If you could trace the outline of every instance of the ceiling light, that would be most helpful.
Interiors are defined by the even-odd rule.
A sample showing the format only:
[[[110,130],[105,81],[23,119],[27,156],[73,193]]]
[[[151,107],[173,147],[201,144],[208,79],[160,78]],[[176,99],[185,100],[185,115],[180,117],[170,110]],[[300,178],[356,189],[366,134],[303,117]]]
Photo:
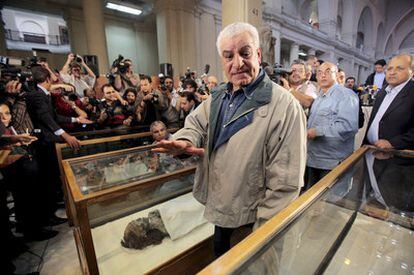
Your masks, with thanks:
[[[299,52],[298,55],[301,56],[307,56],[307,54],[303,52]]]
[[[140,15],[142,12],[142,10],[136,7],[127,6],[123,4],[119,4],[111,2],[109,2],[106,4],[106,8],[123,12],[135,15]]]

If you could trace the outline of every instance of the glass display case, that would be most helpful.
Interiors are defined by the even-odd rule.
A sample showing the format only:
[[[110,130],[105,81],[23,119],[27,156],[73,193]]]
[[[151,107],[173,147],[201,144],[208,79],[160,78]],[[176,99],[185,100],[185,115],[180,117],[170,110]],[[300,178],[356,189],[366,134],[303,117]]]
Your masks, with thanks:
[[[203,270],[200,274],[357,274],[414,274],[414,151],[382,151],[365,146],[353,154],[314,186],[250,235],[244,240]]]
[[[116,136],[123,135],[138,133],[147,132],[150,130],[148,125],[139,125],[141,126],[126,127],[122,127],[110,129],[93,130],[89,131],[74,132],[70,134],[74,136],[79,140],[87,140],[101,138]]]
[[[115,136],[85,140],[80,141],[81,147],[78,149],[73,149],[66,143],[58,143],[55,145],[56,149],[56,154],[60,172],[63,189],[66,199],[67,189],[64,176],[63,175],[62,160],[80,157],[90,155],[137,147],[151,144],[153,140],[151,132],[144,132],[140,133],[137,133]],[[67,208],[67,215],[69,220],[69,224],[72,225],[72,215],[69,208]],[[169,133],[174,133],[178,129],[169,129]]]
[[[212,260],[211,236],[215,227],[203,218],[203,206],[196,201],[191,194],[197,157],[179,158],[164,154],[158,154],[151,151],[154,146],[143,146],[137,148],[133,148],[70,159],[63,161],[63,168],[68,190],[68,197],[74,225],[75,240],[82,269],[85,274],[140,274],[150,272],[173,272],[179,270],[198,270]],[[196,259],[194,264],[189,258]]]

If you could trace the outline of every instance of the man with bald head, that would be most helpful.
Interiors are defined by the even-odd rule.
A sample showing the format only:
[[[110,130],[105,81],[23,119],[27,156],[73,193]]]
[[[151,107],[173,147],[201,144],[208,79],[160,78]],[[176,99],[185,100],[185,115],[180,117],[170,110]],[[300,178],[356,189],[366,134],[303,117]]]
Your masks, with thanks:
[[[316,75],[319,88],[319,95],[312,104],[307,125],[308,129],[308,152],[306,174],[306,184],[308,188],[317,182],[328,173],[353,152],[354,144],[354,137],[358,130],[358,122],[359,100],[357,96],[346,88],[337,83],[337,78],[338,70],[337,66],[329,62],[324,62],[317,70]]]
[[[163,152],[195,154],[203,156],[196,173],[193,191],[194,197],[205,206],[204,217],[215,225],[214,240],[215,255],[219,256],[230,249],[230,240],[241,240],[241,236],[262,224],[285,207],[297,197],[303,183],[306,155],[306,120],[303,109],[295,98],[278,85],[272,82],[260,66],[261,54],[258,31],[251,24],[238,22],[228,25],[220,33],[217,39],[217,47],[228,82],[216,87],[213,93],[186,117],[185,127],[173,135],[173,141],[160,141],[158,152]]]
[[[414,57],[409,54],[400,54],[392,58],[386,71],[386,79],[388,86],[380,91],[377,96],[375,101],[369,123],[367,128],[368,130],[364,142],[367,144],[371,144],[383,149],[414,149],[414,83],[412,79],[414,67]]]

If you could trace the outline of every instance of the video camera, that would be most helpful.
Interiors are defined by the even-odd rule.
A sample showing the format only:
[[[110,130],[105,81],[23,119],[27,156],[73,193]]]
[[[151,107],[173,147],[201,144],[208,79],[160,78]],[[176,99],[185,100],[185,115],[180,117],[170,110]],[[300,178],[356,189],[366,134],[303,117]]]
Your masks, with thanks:
[[[30,62],[28,66],[24,67],[26,63],[25,59],[21,59],[10,57],[4,56],[0,56],[0,92],[5,92],[6,84],[10,81],[17,81],[22,84],[22,89],[21,87],[20,95],[24,94],[24,92],[30,91],[34,86],[32,79],[32,72],[30,69],[36,66],[41,66],[38,64],[38,60],[36,56],[30,57]]]
[[[109,84],[114,85],[116,75],[121,75],[121,76],[127,72],[130,65],[128,63],[124,62],[124,58],[123,56],[119,54],[117,59],[114,60],[112,64],[112,68],[117,68],[117,71],[113,73],[110,73],[106,74],[107,79],[108,77]]]
[[[267,73],[272,81],[280,85],[284,85],[283,84],[280,79],[281,78],[283,78],[287,80],[289,76],[292,72],[290,69],[286,68],[284,68],[281,64],[275,63],[273,66],[273,67],[268,66],[264,68]]]
[[[117,59],[114,60],[112,64],[113,69],[114,68],[117,68],[119,73],[121,74],[125,74],[127,71],[130,65],[128,63],[124,62],[124,58],[123,56],[119,54]]]

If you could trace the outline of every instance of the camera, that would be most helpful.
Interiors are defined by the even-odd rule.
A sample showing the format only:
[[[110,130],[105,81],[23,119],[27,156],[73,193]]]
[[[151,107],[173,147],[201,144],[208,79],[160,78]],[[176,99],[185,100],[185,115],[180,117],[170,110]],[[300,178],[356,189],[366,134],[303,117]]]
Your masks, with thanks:
[[[6,84],[10,81],[15,80],[22,84],[22,87],[19,95],[24,95],[24,93],[30,91],[34,86],[33,80],[31,82],[32,74],[30,69],[32,64],[30,64],[26,67],[23,67],[25,60],[9,57],[4,56],[0,56],[0,91],[5,91]],[[39,66],[38,64],[35,65]],[[31,62],[32,63],[32,57]]]
[[[75,53],[73,53],[75,57],[74,60],[75,61],[78,63],[82,63],[82,59],[81,56]]]
[[[94,106],[98,106],[100,105],[100,101],[97,99],[93,97],[89,97],[88,100],[90,105]]]
[[[129,67],[129,64],[123,61],[124,59],[124,57],[123,56],[119,54],[117,59],[114,60],[112,64],[113,69],[114,68],[117,68],[119,73],[121,74],[125,74],[127,71]]]
[[[71,101],[75,101],[79,99],[78,95],[74,93],[70,93],[68,96],[68,99]]]
[[[39,139],[42,133],[42,130],[40,129],[34,128],[36,129],[33,129],[30,135],[33,136],[37,137]]]
[[[292,73],[290,69],[286,68],[283,68],[281,64],[275,63],[272,68],[269,66],[268,65],[265,69],[269,76],[272,81],[280,85],[284,85],[283,84],[280,79],[281,78],[288,79],[289,75]]]
[[[158,76],[160,80],[160,89],[163,91],[167,91],[168,89],[168,88],[165,84],[165,80],[166,76],[165,78],[164,74],[160,73],[159,75],[158,73]]]
[[[151,103],[156,104],[158,104],[159,100],[159,95],[158,95],[154,92],[153,91],[152,96]]]

